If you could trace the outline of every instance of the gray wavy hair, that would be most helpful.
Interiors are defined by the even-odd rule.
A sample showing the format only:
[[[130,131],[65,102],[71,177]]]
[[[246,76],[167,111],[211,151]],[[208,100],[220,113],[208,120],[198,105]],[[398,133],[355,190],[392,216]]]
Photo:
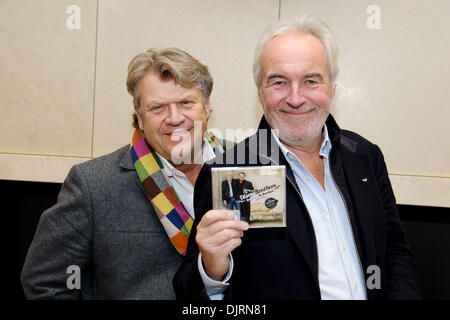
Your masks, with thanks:
[[[213,79],[209,72],[208,67],[199,62],[199,61],[181,49],[175,48],[159,49],[151,48],[146,51],[139,54],[130,61],[128,68],[128,74],[126,82],[127,90],[133,98],[133,104],[141,115],[140,96],[140,87],[139,83],[147,72],[153,72],[158,75],[163,80],[173,80],[178,84],[185,88],[192,88],[197,86],[201,92],[204,108],[207,100],[211,93],[213,88]],[[133,113],[133,127],[138,128],[137,116]]]
[[[261,57],[266,45],[275,37],[290,32],[295,32],[311,34],[320,40],[324,46],[326,50],[328,58],[328,68],[331,84],[334,87],[339,72],[338,63],[338,48],[329,28],[324,22],[319,19],[314,17],[303,16],[292,20],[282,20],[268,27],[265,32],[261,36],[254,51],[254,57],[253,70],[254,80],[259,92],[261,89]]]

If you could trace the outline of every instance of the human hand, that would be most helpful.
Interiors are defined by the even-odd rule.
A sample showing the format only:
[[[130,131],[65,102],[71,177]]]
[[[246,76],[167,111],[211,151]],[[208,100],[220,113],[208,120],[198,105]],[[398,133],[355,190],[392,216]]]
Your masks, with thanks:
[[[202,218],[197,227],[196,241],[199,247],[205,272],[213,280],[221,281],[223,277],[228,271],[230,259],[229,254],[242,243],[243,231],[248,230],[249,226],[247,222],[236,220],[232,210],[209,210]]]

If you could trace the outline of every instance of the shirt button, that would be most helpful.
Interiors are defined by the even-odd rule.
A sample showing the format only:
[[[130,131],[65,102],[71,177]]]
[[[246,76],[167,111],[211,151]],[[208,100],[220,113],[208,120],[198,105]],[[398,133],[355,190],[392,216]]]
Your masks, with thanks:
[[[344,243],[343,248],[343,250],[346,251],[346,247]]]

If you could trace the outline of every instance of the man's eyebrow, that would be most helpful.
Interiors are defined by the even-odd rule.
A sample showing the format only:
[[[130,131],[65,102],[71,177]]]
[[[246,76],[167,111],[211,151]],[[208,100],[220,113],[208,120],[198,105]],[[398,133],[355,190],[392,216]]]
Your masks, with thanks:
[[[189,95],[182,97],[179,99],[180,101],[191,100],[197,100],[198,98],[197,96],[189,94]]]
[[[318,78],[319,80],[323,80],[324,78],[322,74],[320,73],[308,73],[303,76],[304,79],[311,78]]]
[[[271,74],[268,76],[266,81],[269,81],[275,78],[276,78],[286,79],[286,77],[280,74],[278,74],[274,73],[276,74]]]
[[[322,74],[320,73],[315,72],[311,73],[308,73],[302,76],[303,79],[312,78],[318,78],[319,80],[323,80],[324,78]],[[275,74],[270,74],[267,78],[267,82],[273,79],[279,79],[277,78],[283,79],[287,79],[287,77],[281,74],[273,73]]]
[[[153,99],[149,99],[151,100],[145,101],[145,106],[164,105],[165,105],[171,102],[169,101],[168,103],[168,101]],[[175,101],[179,102],[189,100],[195,101],[198,100],[196,96],[191,94],[189,94],[185,96],[182,96]]]
[[[144,105],[146,106],[157,105],[163,105],[164,103],[163,101],[157,100],[147,100]]]

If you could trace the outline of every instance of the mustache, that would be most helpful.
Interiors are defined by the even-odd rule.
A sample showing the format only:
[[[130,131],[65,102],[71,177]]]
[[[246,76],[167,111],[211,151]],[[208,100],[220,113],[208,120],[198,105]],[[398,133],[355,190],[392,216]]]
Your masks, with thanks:
[[[277,112],[278,111],[284,112],[282,111],[293,113],[306,113],[315,110],[317,110],[319,107],[315,105],[309,105],[303,104],[303,105],[298,107],[294,107],[288,104],[283,104],[276,107]]]

